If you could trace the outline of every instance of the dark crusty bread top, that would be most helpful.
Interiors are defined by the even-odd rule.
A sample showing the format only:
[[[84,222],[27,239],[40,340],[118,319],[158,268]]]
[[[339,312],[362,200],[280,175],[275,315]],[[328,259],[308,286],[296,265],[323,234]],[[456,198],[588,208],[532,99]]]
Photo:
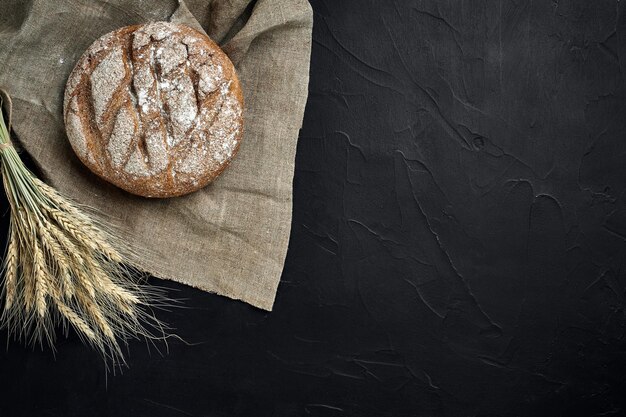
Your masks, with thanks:
[[[232,63],[216,44],[205,35],[187,26],[165,22],[156,22],[143,25],[127,26],[107,34],[94,42],[82,56],[68,79],[64,100],[64,117],[68,137],[75,152],[85,165],[102,178],[132,193],[148,197],[170,197],[186,194],[205,186],[222,172],[237,153],[243,132],[243,94]]]

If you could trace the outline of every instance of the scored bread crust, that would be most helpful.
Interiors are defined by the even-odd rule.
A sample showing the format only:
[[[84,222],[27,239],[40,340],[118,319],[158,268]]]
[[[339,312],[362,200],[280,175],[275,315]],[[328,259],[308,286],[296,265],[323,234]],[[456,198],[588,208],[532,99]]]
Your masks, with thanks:
[[[187,26],[166,22],[123,27],[98,38],[82,55],[68,79],[64,99],[64,120],[70,144],[81,161],[97,175],[131,193],[147,197],[170,197],[184,195],[202,188],[215,179],[229,164],[238,151],[243,134],[243,93],[233,65],[218,45],[205,35]]]

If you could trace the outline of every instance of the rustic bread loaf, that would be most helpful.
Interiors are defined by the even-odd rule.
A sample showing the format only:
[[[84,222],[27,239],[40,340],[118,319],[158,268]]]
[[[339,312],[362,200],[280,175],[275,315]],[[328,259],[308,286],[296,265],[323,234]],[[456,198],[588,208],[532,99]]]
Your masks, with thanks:
[[[64,117],[68,138],[75,152],[84,164],[100,177],[132,193],[147,197],[169,197],[187,194],[207,185],[224,170],[238,151],[243,131],[243,94],[232,63],[216,44],[205,35],[187,26],[165,22],[156,22],[143,25],[127,26],[107,34],[94,42],[82,56],[68,79],[64,100]]]

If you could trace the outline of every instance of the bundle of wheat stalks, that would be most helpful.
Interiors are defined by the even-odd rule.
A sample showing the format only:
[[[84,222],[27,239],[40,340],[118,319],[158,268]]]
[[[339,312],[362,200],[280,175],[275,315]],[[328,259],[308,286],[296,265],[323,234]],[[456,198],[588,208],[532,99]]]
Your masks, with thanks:
[[[154,338],[151,330],[163,331],[163,326],[150,311],[150,307],[164,302],[159,290],[146,288],[138,284],[137,276],[126,266],[134,255],[127,244],[83,207],[60,195],[57,191],[40,180],[25,167],[9,138],[10,127],[5,124],[0,105],[0,159],[3,184],[11,210],[8,241],[3,267],[3,290],[4,306],[0,320],[0,324],[19,339],[41,344],[46,341],[52,346],[59,323],[66,332],[71,325],[85,341],[95,347],[107,358],[118,364],[124,361],[121,346],[130,337],[144,336],[150,339]],[[11,102],[4,94],[5,105]]]

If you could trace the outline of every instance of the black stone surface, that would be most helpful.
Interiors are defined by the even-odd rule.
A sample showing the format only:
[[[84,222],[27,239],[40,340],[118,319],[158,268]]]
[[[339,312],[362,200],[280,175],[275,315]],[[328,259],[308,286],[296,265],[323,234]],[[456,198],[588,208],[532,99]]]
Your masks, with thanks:
[[[294,184],[294,211],[290,247],[274,311],[270,314],[237,302],[172,283],[158,281],[186,300],[186,307],[162,315],[189,344],[172,339],[167,354],[149,353],[141,342],[131,344],[128,369],[121,375],[107,376],[97,355],[83,347],[74,335],[59,341],[57,355],[11,343],[0,355],[0,416],[520,416],[626,416],[625,286],[626,282],[626,15],[623,2],[598,0],[510,1],[417,1],[311,0],[315,13],[309,99],[299,143]]]

